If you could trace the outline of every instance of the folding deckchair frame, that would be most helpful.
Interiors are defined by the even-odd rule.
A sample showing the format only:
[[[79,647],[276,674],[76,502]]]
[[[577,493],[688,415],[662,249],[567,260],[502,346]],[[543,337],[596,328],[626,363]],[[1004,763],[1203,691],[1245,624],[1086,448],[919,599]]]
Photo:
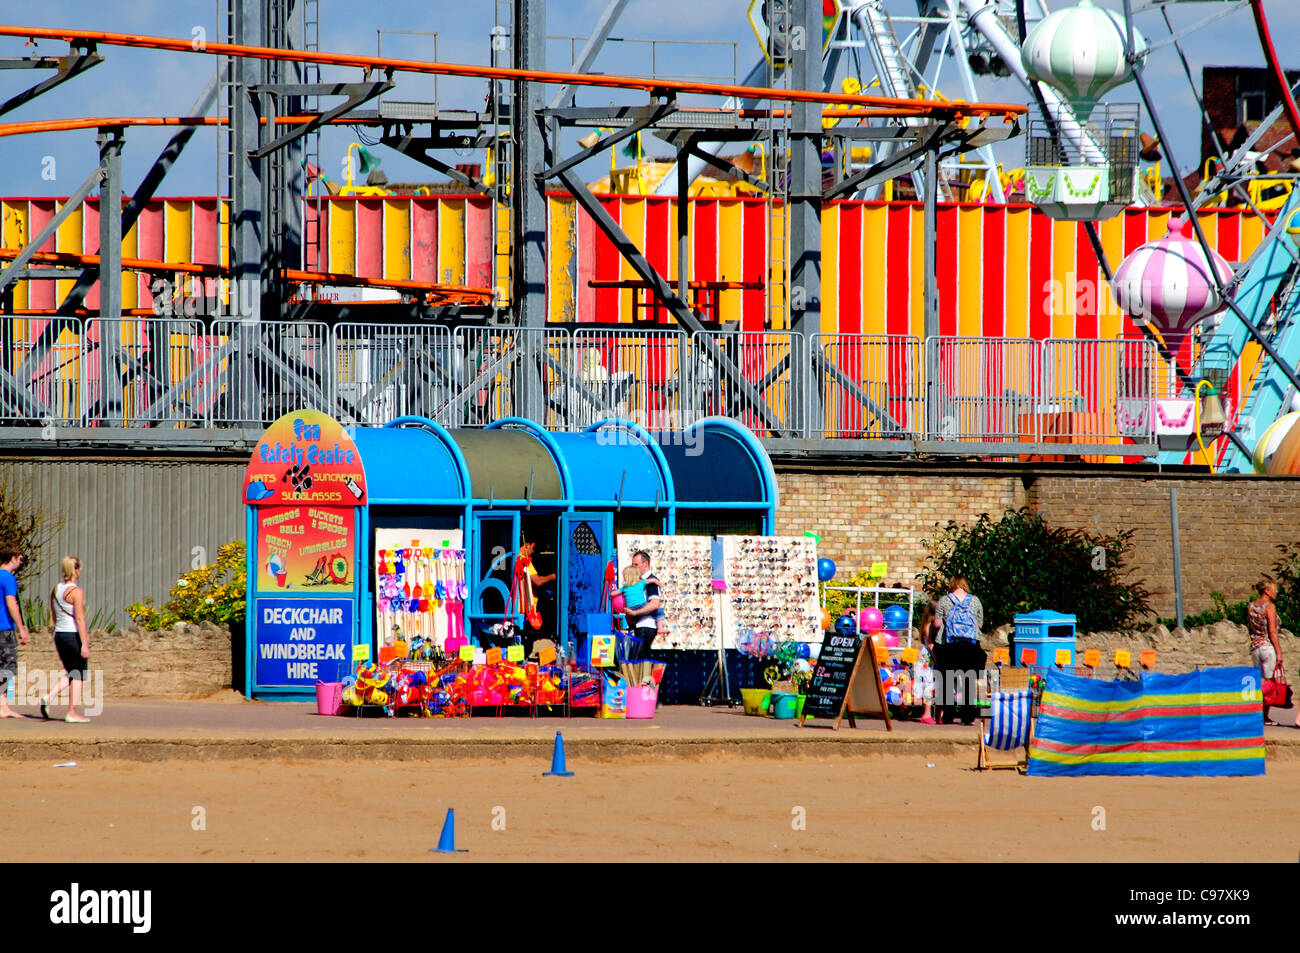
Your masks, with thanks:
[[[1029,725],[1022,751],[1022,757],[1014,761],[991,761],[989,757],[990,750],[985,741],[989,725],[992,719],[991,709],[981,708],[978,724],[978,750],[976,770],[990,770],[1014,769],[1024,774],[1027,770],[1028,760],[1036,722],[1039,700],[1036,692],[1031,692],[1030,698]],[[999,666],[999,693],[1020,691],[1029,689],[1029,669],[1004,668]],[[1023,678],[1018,673],[1024,673]],[[1024,684],[1018,684],[1022,679]]]

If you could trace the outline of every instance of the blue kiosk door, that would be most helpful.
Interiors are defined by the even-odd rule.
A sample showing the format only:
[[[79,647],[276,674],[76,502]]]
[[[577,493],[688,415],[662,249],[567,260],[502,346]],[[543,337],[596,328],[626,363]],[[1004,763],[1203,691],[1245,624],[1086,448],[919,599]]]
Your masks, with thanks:
[[[574,649],[585,640],[587,633],[587,615],[602,611],[606,567],[614,557],[613,540],[613,513],[598,513],[571,512],[560,514],[558,557],[559,621],[560,636],[567,655],[572,658]]]
[[[501,622],[506,611],[510,595],[511,576],[518,547],[520,525],[518,512],[473,513],[470,551],[471,567],[466,574],[475,580],[470,601],[466,608],[466,635],[473,644],[478,644],[476,637],[482,626]],[[522,627],[524,619],[516,604],[513,615],[516,625]]]

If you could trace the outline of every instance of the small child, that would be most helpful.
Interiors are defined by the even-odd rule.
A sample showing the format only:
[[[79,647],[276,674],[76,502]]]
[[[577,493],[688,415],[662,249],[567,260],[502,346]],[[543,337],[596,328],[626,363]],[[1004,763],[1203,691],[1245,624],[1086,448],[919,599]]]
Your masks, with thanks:
[[[646,587],[636,567],[630,565],[624,568],[622,575],[623,586],[619,590],[624,596],[626,608],[638,608],[646,604],[647,600],[645,592]]]

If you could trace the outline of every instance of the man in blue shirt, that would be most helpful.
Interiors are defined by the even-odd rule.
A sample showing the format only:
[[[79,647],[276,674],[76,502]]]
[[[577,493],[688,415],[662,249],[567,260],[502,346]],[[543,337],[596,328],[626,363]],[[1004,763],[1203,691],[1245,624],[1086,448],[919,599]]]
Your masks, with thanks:
[[[25,556],[15,548],[0,548],[0,718],[24,718],[22,714],[11,710],[7,700],[7,682],[16,675],[18,644],[26,645],[29,640],[28,630],[23,622],[17,596],[18,588],[15,573],[23,563]]]

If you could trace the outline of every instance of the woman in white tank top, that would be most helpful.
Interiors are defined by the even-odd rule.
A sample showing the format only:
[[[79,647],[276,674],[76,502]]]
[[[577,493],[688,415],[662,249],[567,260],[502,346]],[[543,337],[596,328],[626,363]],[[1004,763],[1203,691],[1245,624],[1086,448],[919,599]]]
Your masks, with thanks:
[[[85,723],[90,720],[78,711],[82,703],[82,686],[86,674],[89,651],[89,640],[86,626],[84,592],[77,583],[82,566],[76,557],[65,557],[61,562],[62,582],[55,587],[50,596],[50,606],[55,625],[55,647],[65,671],[57,687],[41,700],[40,707],[43,718],[50,719],[48,708],[50,699],[58,695],[66,686],[70,686],[70,701],[64,721],[71,723]]]

